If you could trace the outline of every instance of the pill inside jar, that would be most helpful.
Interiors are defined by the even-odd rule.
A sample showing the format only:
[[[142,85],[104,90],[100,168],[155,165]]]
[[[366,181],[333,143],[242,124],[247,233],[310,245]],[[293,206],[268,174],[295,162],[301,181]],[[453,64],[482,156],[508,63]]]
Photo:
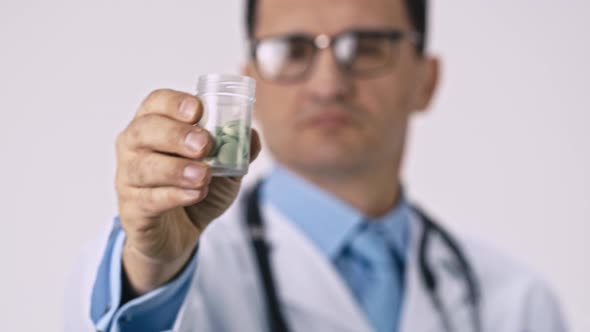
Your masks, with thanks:
[[[249,77],[233,75],[214,75],[200,76],[198,86],[198,96],[203,104],[203,116],[197,125],[208,130],[214,142],[208,155],[204,160],[211,168],[213,176],[240,176],[246,174],[249,166],[250,152],[251,115],[254,103],[255,81]]]

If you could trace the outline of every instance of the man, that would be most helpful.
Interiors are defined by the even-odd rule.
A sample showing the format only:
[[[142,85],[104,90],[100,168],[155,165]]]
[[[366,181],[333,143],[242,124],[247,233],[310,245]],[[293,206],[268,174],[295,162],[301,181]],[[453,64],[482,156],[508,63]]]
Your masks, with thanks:
[[[90,320],[98,331],[414,331],[565,331],[555,299],[540,280],[520,266],[467,239],[451,235],[409,203],[399,179],[407,129],[412,115],[427,108],[437,84],[438,61],[425,51],[427,2],[412,0],[261,0],[248,2],[247,22],[252,48],[251,57],[243,72],[258,80],[256,114],[277,167],[254,192],[236,200],[241,178],[213,177],[201,160],[213,146],[210,135],[196,125],[204,111],[198,99],[186,93],[161,89],[149,95],[117,142],[118,165],[116,179],[120,210],[92,288]],[[257,132],[252,133],[253,156],[261,149]]]

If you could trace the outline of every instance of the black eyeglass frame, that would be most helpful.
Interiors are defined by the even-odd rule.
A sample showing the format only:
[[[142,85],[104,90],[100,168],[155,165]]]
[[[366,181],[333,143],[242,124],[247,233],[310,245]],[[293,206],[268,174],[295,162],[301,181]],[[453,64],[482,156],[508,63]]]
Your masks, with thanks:
[[[359,35],[370,38],[381,38],[389,40],[393,44],[398,43],[405,39],[412,43],[418,56],[423,56],[420,50],[420,46],[422,39],[422,35],[418,32],[410,30],[392,29],[381,30],[363,29],[352,29],[344,31],[332,36],[324,34],[314,35],[303,33],[291,33],[266,37],[258,39],[251,39],[248,44],[248,49],[249,57],[260,77],[267,81],[282,83],[294,83],[306,80],[312,71],[319,51],[330,48],[334,52],[333,46],[343,37],[350,35]],[[284,78],[270,78],[265,76],[260,69],[257,54],[260,45],[266,42],[277,39],[298,39],[312,46],[312,54],[305,68],[299,74],[292,77]],[[355,71],[345,65],[340,63],[335,59],[341,71],[358,78],[369,78],[386,73],[386,69],[390,69],[395,54],[390,54],[387,61],[381,65],[370,70],[360,71]]]

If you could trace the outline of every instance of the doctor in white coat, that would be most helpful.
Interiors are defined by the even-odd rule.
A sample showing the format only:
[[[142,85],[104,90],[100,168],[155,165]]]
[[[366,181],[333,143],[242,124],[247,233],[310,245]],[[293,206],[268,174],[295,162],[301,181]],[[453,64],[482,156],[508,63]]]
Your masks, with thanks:
[[[212,147],[212,138],[196,124],[203,113],[200,101],[190,94],[169,90],[156,90],[145,99],[131,123],[117,139],[117,190],[120,210],[109,236],[101,239],[101,247],[84,258],[66,294],[66,331],[373,331],[430,332],[434,331],[555,332],[567,331],[554,295],[538,276],[476,240],[453,233],[411,203],[401,187],[400,172],[407,129],[413,115],[427,108],[437,84],[438,60],[426,51],[427,0],[249,0],[246,14],[251,50],[244,72],[258,81],[256,114],[277,167],[262,183],[238,196],[241,178],[212,176],[207,166],[199,161]],[[252,130],[252,160],[260,149],[258,134]]]

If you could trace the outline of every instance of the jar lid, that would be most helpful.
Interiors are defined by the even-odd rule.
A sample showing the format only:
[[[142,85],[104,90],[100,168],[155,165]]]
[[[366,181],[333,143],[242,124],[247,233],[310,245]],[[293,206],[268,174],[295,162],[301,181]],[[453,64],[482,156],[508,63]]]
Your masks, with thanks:
[[[204,96],[213,94],[216,95],[223,95],[247,98],[254,103],[255,98],[256,82],[253,78],[246,76],[230,74],[207,74],[199,77],[197,85],[197,94],[200,96]]]

